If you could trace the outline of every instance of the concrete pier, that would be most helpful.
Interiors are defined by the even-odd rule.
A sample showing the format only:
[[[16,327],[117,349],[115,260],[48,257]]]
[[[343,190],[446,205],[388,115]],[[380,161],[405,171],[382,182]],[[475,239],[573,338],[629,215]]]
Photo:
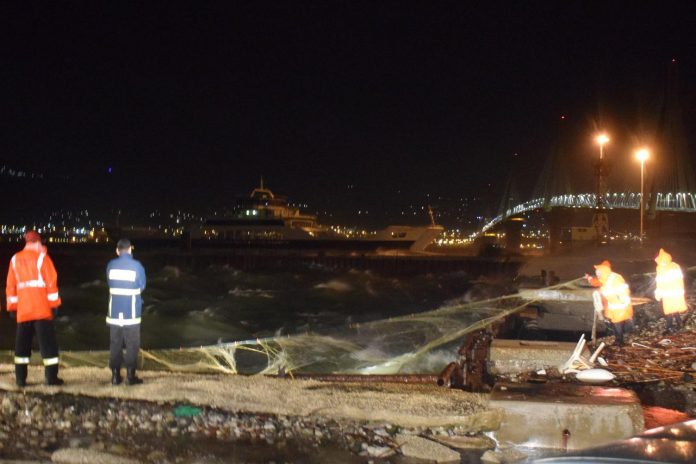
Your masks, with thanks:
[[[490,399],[489,407],[502,409],[503,417],[500,428],[492,434],[500,445],[509,444],[533,447],[571,450],[597,446],[636,435],[644,431],[644,425],[641,405],[636,394],[631,390],[572,384],[522,384],[500,383],[495,386]]]
[[[532,306],[540,309],[534,315],[532,320],[535,327],[542,330],[549,330],[579,332],[581,331],[588,332],[592,330],[594,315],[593,299],[592,294],[595,289],[588,287],[575,287],[560,289],[520,289],[520,295],[523,299],[535,302]],[[604,324],[600,323],[599,327],[602,332]]]
[[[557,368],[567,361],[575,349],[576,343],[566,342],[538,341],[494,339],[491,344],[489,353],[488,372],[495,375],[514,374],[551,368]],[[586,347],[581,355],[588,359],[591,354]]]

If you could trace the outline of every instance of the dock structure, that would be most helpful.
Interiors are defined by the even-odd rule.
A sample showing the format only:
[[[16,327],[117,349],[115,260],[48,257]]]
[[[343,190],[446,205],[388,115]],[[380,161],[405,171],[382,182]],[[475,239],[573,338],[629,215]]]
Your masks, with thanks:
[[[474,277],[491,275],[514,276],[524,261],[519,257],[485,257],[434,255],[411,255],[407,254],[385,255],[356,254],[344,253],[340,254],[271,252],[261,253],[244,252],[236,250],[221,250],[213,253],[209,250],[198,252],[182,253],[179,257],[186,265],[197,266],[207,266],[212,264],[225,265],[243,270],[295,269],[316,267],[337,270],[357,269],[395,275],[402,275],[436,273],[461,272]]]

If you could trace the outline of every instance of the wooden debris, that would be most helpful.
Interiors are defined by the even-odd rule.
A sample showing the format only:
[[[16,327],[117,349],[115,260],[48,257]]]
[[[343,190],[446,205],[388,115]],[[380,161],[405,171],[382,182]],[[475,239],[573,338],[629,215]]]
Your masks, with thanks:
[[[669,383],[680,383],[691,381],[696,375],[696,371],[693,365],[696,361],[696,333],[686,328],[678,332],[667,336],[649,331],[644,331],[631,337],[632,342],[623,347],[609,346],[605,351],[605,357],[608,364],[607,369],[616,375],[616,380],[619,384],[650,383],[662,382]]]

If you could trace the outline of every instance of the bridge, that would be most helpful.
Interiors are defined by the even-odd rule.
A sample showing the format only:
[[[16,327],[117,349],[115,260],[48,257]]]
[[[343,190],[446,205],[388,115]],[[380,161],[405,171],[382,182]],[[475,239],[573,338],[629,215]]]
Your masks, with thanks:
[[[566,194],[553,196],[547,199],[539,198],[524,202],[506,210],[485,224],[474,236],[477,236],[488,231],[509,218],[519,216],[534,210],[546,210],[556,207],[596,209],[597,201],[597,195],[593,193],[586,193],[582,194]],[[652,206],[655,211],[667,211],[696,213],[696,193],[684,192],[674,193],[656,193],[655,202],[651,204],[649,197],[645,206]],[[619,209],[639,209],[641,193],[625,192],[623,193],[608,193],[604,195],[604,206],[606,210]]]
[[[513,194],[517,173],[510,174],[497,215],[470,237],[476,238],[514,219],[519,219],[537,212],[549,215],[554,228],[590,225],[593,213],[604,212],[629,228],[639,221],[639,215],[628,211],[640,209],[641,193],[635,192],[638,181],[630,169],[638,164],[632,159],[622,158],[620,144],[616,144],[607,158],[602,150],[606,140],[599,141],[599,156],[589,153],[587,147],[578,148],[580,138],[562,117],[554,145],[550,151],[530,199],[521,201]],[[664,84],[652,102],[653,120],[639,120],[643,140],[648,140],[653,152],[644,183],[641,163],[640,186],[645,185],[643,206],[649,229],[667,234],[670,224],[678,224],[682,232],[696,233],[696,216],[688,213],[696,213],[696,177],[691,162],[695,139],[689,147],[688,133],[684,121],[688,113],[683,110],[682,103],[692,101],[695,95],[686,95],[679,83],[677,64],[673,61],[666,70]],[[639,138],[634,131],[624,131],[624,140],[635,140]],[[593,175],[587,168],[593,158]],[[613,173],[607,166],[615,163]]]

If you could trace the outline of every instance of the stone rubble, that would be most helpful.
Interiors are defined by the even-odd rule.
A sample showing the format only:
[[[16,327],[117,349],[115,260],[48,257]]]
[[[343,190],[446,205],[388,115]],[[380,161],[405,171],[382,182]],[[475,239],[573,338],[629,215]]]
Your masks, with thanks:
[[[274,454],[284,456],[285,462],[307,462],[306,457],[326,448],[347,460],[352,456],[374,462],[385,462],[401,455],[447,462],[460,461],[460,454],[452,449],[427,438],[461,438],[484,448],[489,446],[489,439],[473,436],[464,429],[455,427],[405,428],[388,423],[371,424],[347,420],[340,421],[322,417],[305,417],[234,413],[213,408],[143,401],[93,398],[64,394],[45,395],[38,393],[27,394],[4,391],[0,403],[0,459],[28,459],[34,462],[54,462],[67,464],[90,463],[151,463],[192,464],[196,462],[214,462],[229,456],[229,443],[249,450],[243,455],[245,462],[272,462]]]

